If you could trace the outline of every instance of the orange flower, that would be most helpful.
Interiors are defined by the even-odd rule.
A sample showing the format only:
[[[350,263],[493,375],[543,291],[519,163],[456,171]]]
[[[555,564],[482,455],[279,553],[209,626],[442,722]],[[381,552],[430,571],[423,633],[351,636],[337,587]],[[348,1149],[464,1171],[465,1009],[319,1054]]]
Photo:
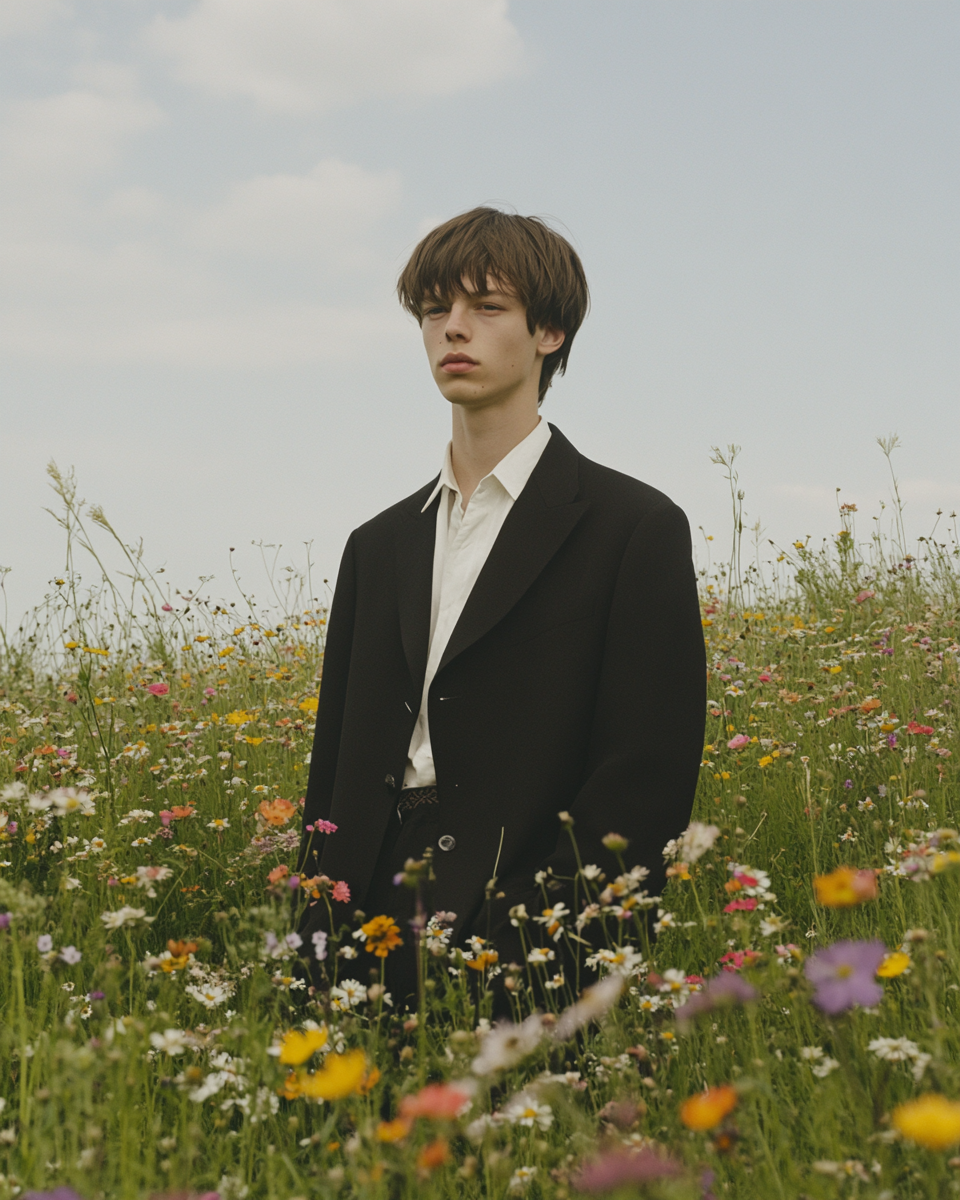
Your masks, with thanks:
[[[267,800],[261,801],[257,810],[267,823],[272,826],[284,826],[297,812],[296,806],[288,800],[278,797],[271,801]]]
[[[427,1174],[433,1170],[446,1164],[450,1158],[448,1145],[445,1139],[438,1138],[421,1149],[417,1159],[417,1167],[422,1173]]]
[[[379,1081],[381,1077],[380,1069],[374,1066],[367,1073],[362,1080],[357,1090],[360,1095],[368,1095]]]
[[[268,875],[268,880],[270,884],[277,884],[286,878],[290,873],[289,868],[285,865],[281,864],[270,871]]]
[[[842,866],[827,875],[814,876],[813,882],[817,903],[827,907],[850,907],[877,898],[879,891],[875,872],[871,870],[859,870]]]
[[[466,960],[466,964],[469,968],[479,972],[497,963],[499,958],[498,952],[493,950],[483,950],[477,954],[474,958]]]
[[[161,970],[166,973],[184,969],[188,964],[190,955],[197,951],[197,944],[193,942],[177,941],[169,939],[167,945],[171,957],[160,961]]]
[[[376,1134],[378,1141],[388,1143],[394,1143],[400,1141],[409,1134],[411,1127],[411,1122],[402,1118],[398,1118],[391,1121],[381,1121],[377,1127]]]
[[[170,811],[173,819],[185,819],[194,815],[195,807],[191,804],[180,806],[172,806]]]
[[[680,1107],[680,1118],[684,1125],[691,1130],[700,1131],[711,1129],[722,1121],[738,1104],[738,1094],[732,1086],[724,1085],[707,1089],[688,1098]]]
[[[383,915],[375,917],[361,926],[361,931],[364,935],[365,939],[366,950],[382,958],[386,958],[389,952],[402,944],[399,928],[390,916]]]

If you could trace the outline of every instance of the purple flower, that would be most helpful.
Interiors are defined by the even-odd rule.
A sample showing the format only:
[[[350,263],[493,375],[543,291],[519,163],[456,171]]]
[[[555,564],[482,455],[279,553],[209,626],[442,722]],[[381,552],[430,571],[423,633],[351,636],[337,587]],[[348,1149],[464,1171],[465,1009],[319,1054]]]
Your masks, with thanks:
[[[101,991],[92,991],[86,995],[89,1001],[99,1001],[105,999],[105,993]]]
[[[853,789],[853,781],[849,779],[845,780],[843,785],[844,789],[849,790]]]
[[[725,972],[709,980],[701,991],[693,993],[684,1005],[676,1010],[675,1015],[677,1021],[684,1023],[699,1015],[710,1012],[719,1007],[726,1007],[754,1001],[758,996],[757,990],[737,973]]]
[[[887,736],[887,743],[890,748],[896,748],[897,744],[897,739],[895,734],[892,733]]]
[[[578,1191],[597,1193],[608,1192],[625,1185],[641,1183],[678,1175],[682,1169],[679,1163],[650,1149],[645,1149],[638,1152],[619,1150],[612,1151],[582,1166],[573,1180]]]
[[[879,940],[865,941],[843,940],[807,958],[804,968],[806,976],[815,988],[814,1003],[822,1010],[831,1015],[847,1010],[855,1005],[870,1006],[880,1002],[883,994],[882,986],[875,979],[876,972],[887,952],[886,947]]]
[[[9,928],[11,920],[11,915],[9,912],[0,913],[0,930]]]
[[[65,1186],[61,1186],[51,1190],[39,1192],[31,1191],[24,1195],[23,1200],[81,1200],[78,1194],[71,1188]]]

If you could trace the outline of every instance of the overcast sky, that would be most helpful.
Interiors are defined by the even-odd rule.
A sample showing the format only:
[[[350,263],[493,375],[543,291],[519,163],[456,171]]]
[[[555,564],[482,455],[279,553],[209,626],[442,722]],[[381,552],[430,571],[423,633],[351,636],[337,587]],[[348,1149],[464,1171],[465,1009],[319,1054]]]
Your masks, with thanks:
[[[699,526],[727,541],[729,502],[710,445],[740,443],[747,512],[780,541],[836,531],[835,488],[869,515],[890,488],[875,436],[898,430],[905,447],[896,457],[913,533],[927,533],[937,507],[960,507],[958,368],[959,5],[953,0],[602,0],[0,0],[3,100],[0,232],[0,564],[7,566],[12,617],[39,599],[64,562],[61,534],[48,514],[47,460],[76,468],[81,491],[184,590],[203,573],[228,595],[227,547],[236,546],[249,581],[258,579],[250,541],[278,542],[296,560],[309,539],[322,574],[334,575],[349,530],[435,475],[449,431],[448,407],[431,383],[417,328],[395,305],[393,281],[418,237],[436,221],[485,201],[555,218],[583,255],[594,308],[543,410],[583,452],[666,490]]]

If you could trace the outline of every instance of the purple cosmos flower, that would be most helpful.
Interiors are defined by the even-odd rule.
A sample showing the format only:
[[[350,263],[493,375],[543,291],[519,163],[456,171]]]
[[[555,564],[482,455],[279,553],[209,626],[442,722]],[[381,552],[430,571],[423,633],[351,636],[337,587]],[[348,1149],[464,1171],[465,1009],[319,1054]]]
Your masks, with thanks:
[[[645,1149],[639,1152],[616,1150],[583,1165],[575,1178],[575,1185],[580,1192],[601,1193],[611,1191],[624,1185],[637,1184],[678,1175],[682,1169],[679,1163],[650,1149]]]
[[[758,996],[757,990],[737,973],[725,971],[707,982],[702,990],[691,995],[685,1004],[677,1009],[675,1015],[678,1022],[684,1023],[699,1015],[710,1012],[719,1007],[727,1007],[754,1001]]]
[[[843,940],[807,958],[804,968],[806,976],[815,988],[814,1003],[823,1011],[831,1015],[847,1010],[855,1005],[870,1006],[880,1002],[883,994],[882,986],[875,979],[876,972],[887,952],[886,947],[879,940],[865,941]]]

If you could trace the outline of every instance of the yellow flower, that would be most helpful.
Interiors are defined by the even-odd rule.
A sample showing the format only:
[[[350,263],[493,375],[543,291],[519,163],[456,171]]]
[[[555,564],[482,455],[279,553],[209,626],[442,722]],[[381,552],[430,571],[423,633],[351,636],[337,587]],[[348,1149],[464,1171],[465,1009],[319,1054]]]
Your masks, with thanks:
[[[937,853],[934,857],[932,865],[932,869],[933,873],[938,873],[950,867],[960,864],[960,852],[953,850]]]
[[[364,1080],[367,1068],[366,1056],[362,1050],[356,1049],[343,1054],[333,1053],[328,1055],[322,1068],[314,1074],[300,1077],[297,1084],[299,1094],[313,1098],[328,1100],[337,1100],[342,1099],[358,1091]]]
[[[774,761],[772,756],[766,755],[761,757],[758,764],[762,769],[768,766]]]
[[[75,641],[71,641],[66,643],[65,644],[65,648],[72,650],[78,647],[79,643]]]
[[[241,725],[249,722],[253,720],[252,715],[244,710],[236,710],[226,714],[224,720],[231,725]]]
[[[894,978],[903,973],[911,964],[911,957],[906,953],[899,951],[889,954],[884,958],[876,972],[877,976],[883,978]]]
[[[309,713],[315,714],[318,709],[318,698],[314,697],[309,697],[305,699],[297,706],[299,710]]]
[[[223,658],[228,656],[234,653],[236,648],[231,645],[223,648],[219,653],[219,657]]]
[[[945,1150],[960,1141],[960,1102],[949,1100],[940,1094],[928,1093],[915,1100],[907,1102],[897,1107],[892,1114],[893,1125],[903,1136],[930,1150]]]
[[[194,641],[199,643],[203,643],[210,639],[208,635],[196,635]]]
[[[264,741],[264,737],[255,737],[245,736],[244,741],[248,744],[254,746],[258,746]]]
[[[317,1029],[310,1029],[302,1033],[297,1031],[290,1031],[285,1034],[282,1041],[279,1059],[281,1063],[299,1066],[308,1060],[314,1053],[325,1045],[328,1039],[328,1033],[326,1027],[321,1027]]]
[[[361,930],[365,937],[366,950],[382,958],[386,958],[389,952],[402,944],[399,928],[389,916],[381,915],[373,918],[368,922],[361,926]]]
[[[81,648],[83,652],[104,656],[109,656],[109,650],[85,646]]]
[[[817,903],[827,907],[850,907],[878,897],[878,888],[875,872],[868,870],[857,870],[849,867],[841,866],[828,875],[815,876],[813,882]]]
[[[710,1088],[703,1092],[695,1094],[684,1101],[680,1108],[680,1120],[691,1130],[702,1131],[712,1128],[721,1122],[737,1106],[738,1098],[736,1090],[728,1085]]]

